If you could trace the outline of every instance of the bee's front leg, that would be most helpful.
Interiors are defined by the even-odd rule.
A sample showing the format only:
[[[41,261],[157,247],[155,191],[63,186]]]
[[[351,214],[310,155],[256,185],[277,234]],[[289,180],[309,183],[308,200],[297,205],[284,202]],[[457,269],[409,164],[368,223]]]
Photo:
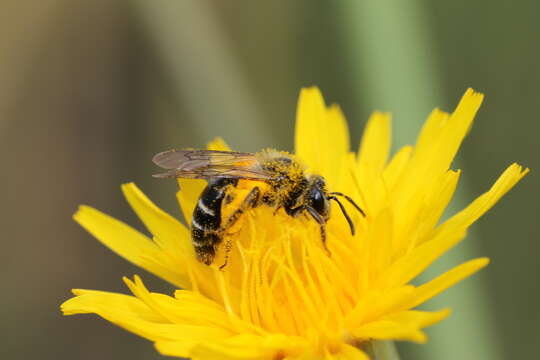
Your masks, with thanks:
[[[315,221],[319,224],[321,237],[324,249],[325,249],[329,256],[331,256],[331,253],[327,246],[326,241],[327,236],[326,231],[326,222],[316,210],[309,206],[306,206],[305,208]]]
[[[306,211],[306,206],[298,206],[298,207],[290,209],[289,208],[288,214],[292,217],[297,217],[300,213],[304,212],[305,209]]]

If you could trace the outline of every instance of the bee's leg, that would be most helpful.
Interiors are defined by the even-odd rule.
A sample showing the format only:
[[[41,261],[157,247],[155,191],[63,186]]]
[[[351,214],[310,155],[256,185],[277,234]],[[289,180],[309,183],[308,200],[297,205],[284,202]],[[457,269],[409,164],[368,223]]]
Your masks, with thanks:
[[[260,191],[258,187],[254,187],[248,194],[244,199],[242,203],[239,208],[235,210],[227,220],[225,224],[220,227],[219,232],[223,233],[227,231],[231,226],[233,226],[243,213],[250,208],[254,207],[258,200],[259,199]]]
[[[305,210],[306,210],[306,207],[304,206],[300,206],[295,208],[289,209],[289,214],[291,217],[295,217],[297,216]]]
[[[301,214],[302,215],[304,216],[306,220],[308,220],[310,219],[308,215],[305,213],[306,207],[307,206],[298,206],[298,207],[290,209],[288,211],[286,210],[289,215],[294,218]]]
[[[225,234],[229,228],[233,226],[238,220],[245,211],[252,207],[256,205],[260,195],[260,190],[258,187],[254,187],[248,194],[243,201],[239,208],[235,210],[227,220],[225,224],[218,230],[218,233]],[[227,238],[225,246],[225,261],[223,265],[221,265],[219,269],[222,270],[227,264],[232,245],[230,238]]]
[[[220,272],[221,271],[225,268],[228,263],[229,255],[232,248],[232,242],[229,236],[227,238],[225,242],[225,251],[224,262],[219,268]]]
[[[321,237],[324,249],[325,249],[329,256],[331,256],[331,253],[327,246],[326,241],[326,223],[322,217],[316,211],[316,210],[309,206],[306,206],[305,208],[313,218],[313,219],[319,223],[320,229]]]

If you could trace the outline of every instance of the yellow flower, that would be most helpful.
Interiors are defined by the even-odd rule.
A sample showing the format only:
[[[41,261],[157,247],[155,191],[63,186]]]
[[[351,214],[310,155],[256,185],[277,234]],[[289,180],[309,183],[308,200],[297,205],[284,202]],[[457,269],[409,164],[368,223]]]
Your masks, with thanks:
[[[448,169],[484,97],[468,89],[452,115],[434,109],[424,126],[415,146],[404,146],[389,160],[390,142],[390,120],[388,114],[374,113],[368,122],[358,154],[350,152],[346,122],[338,106],[327,107],[318,88],[308,88],[301,91],[298,107],[295,144],[297,157],[310,171],[325,176],[330,191],[341,191],[355,199],[368,215],[364,218],[350,209],[357,231],[354,237],[342,216],[332,216],[328,223],[328,254],[323,248],[317,224],[306,217],[293,218],[264,206],[250,211],[235,234],[229,264],[220,272],[224,254],[220,253],[211,267],[196,261],[188,228],[156,206],[132,183],[121,186],[124,194],[151,234],[151,238],[88,206],[82,206],[73,218],[100,241],[121,256],[178,287],[172,296],[148,291],[139,277],[124,280],[133,296],[93,290],[73,290],[75,296],[62,305],[63,314],[95,313],[107,320],[152,341],[162,354],[197,359],[367,359],[360,349],[362,342],[377,339],[409,340],[421,343],[427,341],[422,329],[445,318],[449,310],[433,312],[412,309],[487,265],[487,257],[470,260],[418,287],[409,283],[440,256],[464,238],[467,228],[489,209],[528,172],[516,164],[509,166],[489,190],[441,225],[439,221],[455,190],[461,172]],[[189,219],[205,182],[194,180],[180,180],[179,202],[185,218]],[[223,141],[217,140],[209,145],[214,149],[227,149]]]

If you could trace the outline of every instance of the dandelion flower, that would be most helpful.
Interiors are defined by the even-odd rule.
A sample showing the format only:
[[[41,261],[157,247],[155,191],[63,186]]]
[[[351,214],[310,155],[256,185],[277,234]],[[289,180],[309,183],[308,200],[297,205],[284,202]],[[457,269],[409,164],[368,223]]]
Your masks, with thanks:
[[[91,207],[81,206],[73,218],[103,244],[129,261],[173,284],[178,289],[171,295],[150,292],[138,276],[123,279],[132,295],[92,290],[73,289],[75,296],[60,306],[65,315],[94,313],[109,321],[153,342],[159,352],[165,355],[201,359],[367,359],[361,345],[372,340],[406,340],[421,343],[427,341],[423,329],[447,317],[450,310],[430,311],[414,310],[421,304],[487,265],[487,257],[470,260],[419,286],[411,285],[411,281],[448,250],[463,239],[469,226],[487,211],[529,171],[514,163],[506,169],[491,188],[458,213],[440,224],[440,218],[454,194],[461,171],[449,169],[483,99],[481,94],[468,89],[451,115],[436,109],[429,116],[414,146],[404,146],[390,160],[391,132],[389,115],[375,112],[368,121],[358,153],[350,152],[348,128],[339,107],[326,105],[317,87],[301,90],[296,119],[295,155],[310,172],[324,176],[330,190],[346,193],[358,202],[368,216],[363,217],[349,209],[358,232],[353,236],[344,217],[333,215],[327,225],[327,244],[330,254],[322,247],[318,224],[306,217],[293,218],[264,206],[248,211],[234,236],[228,265],[220,272],[223,248],[211,267],[196,261],[188,227],[158,208],[132,183],[121,186],[123,193],[148,230],[148,236]],[[185,219],[189,219],[205,182],[198,180],[180,180],[178,200]],[[212,149],[228,149],[223,141],[217,139],[208,146]]]

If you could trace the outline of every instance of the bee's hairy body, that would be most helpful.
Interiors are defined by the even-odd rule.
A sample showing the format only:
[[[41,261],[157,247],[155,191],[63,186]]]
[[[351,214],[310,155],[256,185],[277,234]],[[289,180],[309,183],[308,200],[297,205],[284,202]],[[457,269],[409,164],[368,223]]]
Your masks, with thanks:
[[[161,177],[204,179],[209,183],[201,194],[194,211],[191,223],[191,233],[197,259],[208,265],[213,262],[218,245],[246,211],[261,205],[269,206],[276,210],[283,209],[288,216],[295,217],[301,214],[309,215],[319,224],[323,246],[329,252],[326,246],[326,224],[330,217],[330,199],[337,202],[354,235],[354,225],[343,206],[336,196],[342,196],[348,201],[364,216],[363,212],[350,197],[338,192],[328,192],[323,177],[316,175],[308,175],[301,164],[296,161],[290,154],[269,149],[254,154],[228,151],[206,150],[170,150],[155,155],[153,161],[159,166],[169,171],[154,176]],[[229,240],[226,244],[225,263],[221,267],[226,265],[231,245]]]
[[[238,180],[224,179],[210,180],[208,185],[201,194],[193,213],[191,227],[191,235],[196,254],[198,259],[206,264],[210,264],[215,256],[215,248],[221,242],[223,235],[221,228],[222,217],[221,207],[228,188],[237,184]]]
[[[296,216],[299,212],[298,208],[311,180],[305,174],[302,166],[285,153],[271,152],[262,152],[257,154],[264,169],[277,175],[274,180],[261,181],[242,179],[213,179],[208,181],[208,185],[201,194],[193,213],[191,228],[191,234],[193,243],[198,260],[206,264],[211,264],[215,256],[217,247],[222,241],[227,231],[238,219],[248,209],[263,205],[275,208],[283,208],[286,213],[291,216]]]

